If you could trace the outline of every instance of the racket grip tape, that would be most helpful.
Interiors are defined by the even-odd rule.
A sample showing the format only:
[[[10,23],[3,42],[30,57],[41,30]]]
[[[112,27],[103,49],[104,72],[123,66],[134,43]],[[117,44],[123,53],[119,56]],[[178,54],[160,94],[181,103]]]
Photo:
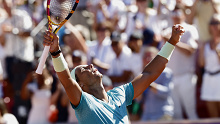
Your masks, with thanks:
[[[45,63],[49,52],[50,46],[45,46],[42,54],[40,58],[40,62],[39,63],[36,71],[34,71],[38,74],[42,74]]]

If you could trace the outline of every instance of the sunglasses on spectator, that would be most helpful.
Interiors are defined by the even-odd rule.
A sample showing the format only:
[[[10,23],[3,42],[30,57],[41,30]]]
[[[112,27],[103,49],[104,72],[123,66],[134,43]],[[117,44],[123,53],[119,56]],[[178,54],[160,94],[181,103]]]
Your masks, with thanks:
[[[210,21],[210,25],[216,25],[220,24],[220,22],[216,21],[212,21],[211,23]]]

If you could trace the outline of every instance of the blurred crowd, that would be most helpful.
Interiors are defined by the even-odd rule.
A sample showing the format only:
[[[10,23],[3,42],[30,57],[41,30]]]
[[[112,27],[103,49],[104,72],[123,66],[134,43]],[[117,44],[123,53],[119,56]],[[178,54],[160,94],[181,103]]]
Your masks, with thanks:
[[[71,71],[75,66],[83,64],[93,64],[103,75],[103,83],[106,90],[107,91],[115,87],[129,82],[136,76],[141,73],[143,68],[155,57],[162,46],[171,36],[173,24],[180,24],[185,28],[185,32],[180,41],[177,45],[169,62],[166,68],[157,80],[156,79],[142,95],[134,100],[132,105],[128,106],[128,110],[130,121],[185,120],[183,119],[195,120],[203,118],[220,118],[220,28],[220,0],[80,0],[79,4],[75,12],[68,22],[58,32],[62,52]],[[37,75],[35,71],[44,47],[42,44],[44,31],[47,30],[46,4],[46,0],[0,0],[0,123],[40,124],[77,122],[74,111],[71,106],[67,96],[53,68],[50,56],[48,58],[42,75]]]

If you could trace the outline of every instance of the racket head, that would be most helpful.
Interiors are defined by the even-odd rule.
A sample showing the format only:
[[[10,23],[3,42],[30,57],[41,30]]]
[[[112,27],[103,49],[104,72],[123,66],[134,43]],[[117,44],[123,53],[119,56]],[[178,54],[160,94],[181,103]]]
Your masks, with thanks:
[[[47,0],[47,11],[48,23],[49,21],[52,25],[56,25],[60,26],[64,24],[72,15],[75,11],[79,2],[79,0]]]

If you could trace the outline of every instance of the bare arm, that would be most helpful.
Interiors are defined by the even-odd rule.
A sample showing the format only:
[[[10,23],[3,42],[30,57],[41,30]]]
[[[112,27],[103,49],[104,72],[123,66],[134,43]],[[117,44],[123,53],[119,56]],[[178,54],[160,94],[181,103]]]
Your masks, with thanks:
[[[5,34],[3,33],[1,34],[0,35],[0,44],[3,46],[5,46],[5,40],[6,42]]]
[[[181,51],[186,55],[188,56],[192,55],[195,51],[195,49],[189,45],[182,42],[180,42],[176,44],[176,48],[177,48]]]
[[[200,43],[199,46],[199,52],[198,63],[200,67],[204,67],[205,63],[204,54],[204,49],[205,43]]]
[[[30,90],[28,90],[27,86],[33,79],[33,72],[31,72],[27,74],[27,76],[24,81],[22,85],[21,92],[21,98],[25,100],[28,100],[26,99],[30,98],[31,94]]]
[[[215,2],[213,1],[215,0],[211,0],[212,8],[213,6],[214,13],[219,13]]]
[[[60,83],[58,85],[57,83],[57,88],[55,92],[53,94],[51,98],[51,104],[55,104],[56,105],[58,101],[59,99],[60,101],[60,102],[63,107],[68,105],[69,104],[69,100],[65,92],[63,90],[62,92],[62,87]]]
[[[100,60],[96,58],[92,58],[92,62],[94,65],[99,67],[100,68],[104,69],[106,72],[110,67],[110,65],[106,63],[101,62]]]
[[[61,93],[61,88],[60,90],[59,86],[57,86],[57,87],[56,91],[52,94],[50,101],[50,104],[56,104]],[[58,85],[59,85],[60,84],[56,84]]]
[[[74,46],[72,45],[70,46],[75,47],[72,49],[76,50],[77,49],[81,50],[85,53],[87,53],[88,50],[85,40],[81,34],[71,23],[67,22],[65,24],[66,28],[70,30],[72,34],[71,37],[72,35],[71,39],[72,37],[72,42],[74,42]]]
[[[62,84],[63,85],[69,99],[73,105],[77,106],[79,104],[81,96],[82,91],[80,87],[77,82],[74,81],[71,77],[69,69],[68,68],[64,70],[65,71],[57,72],[57,74],[59,79]],[[59,49],[58,40],[59,40],[57,36],[57,35],[51,33],[50,34],[47,30],[44,36],[45,40],[44,38],[44,45],[50,45],[50,52],[54,52],[58,50]],[[58,56],[53,56],[51,57],[56,58],[60,56],[61,54],[56,55]],[[50,36],[51,34],[53,37],[52,39]]]
[[[162,57],[159,55],[157,55],[144,69],[142,73],[133,80],[132,83],[134,90],[134,99],[144,92],[149,85],[154,81],[157,79],[164,69],[165,68],[168,61],[166,58]],[[168,42],[173,45],[177,45],[175,44],[178,43],[181,36],[184,32],[183,29],[184,28],[180,26],[177,28],[174,26],[173,25],[172,31],[172,35]]]

